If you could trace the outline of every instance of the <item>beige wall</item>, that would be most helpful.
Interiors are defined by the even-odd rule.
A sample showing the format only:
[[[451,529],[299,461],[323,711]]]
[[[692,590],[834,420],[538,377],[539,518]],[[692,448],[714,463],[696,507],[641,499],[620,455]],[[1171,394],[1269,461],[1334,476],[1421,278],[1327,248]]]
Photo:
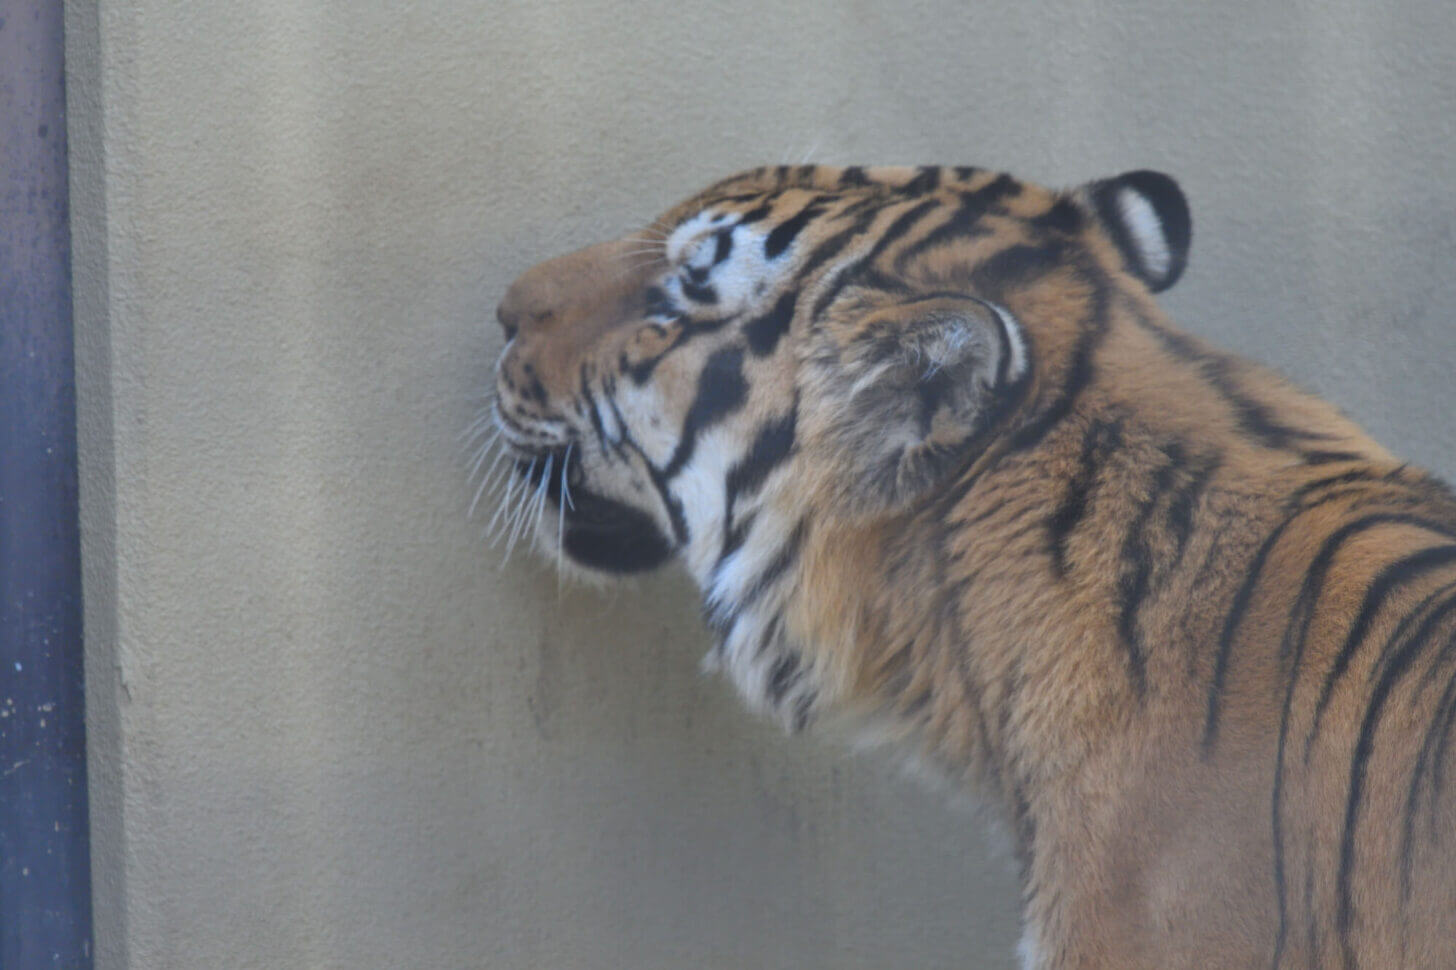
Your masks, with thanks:
[[[1274,364],[1332,397],[1408,458],[1456,475],[1456,70],[1456,16],[1448,2],[1176,4],[1144,2],[830,4],[452,0],[108,0],[76,3],[69,15],[98,967],[118,968],[875,968],[1012,966],[1014,882],[986,853],[977,822],[879,763],[757,723],[695,666],[705,644],[686,583],[669,576],[606,595],[565,590],[541,567],[502,569],[465,515],[470,498],[456,448],[499,344],[490,311],[512,275],[537,259],[632,227],[706,180],[759,161],[822,160],[981,163],[1057,184],[1149,165],[1180,177],[1196,214],[1192,268],[1166,304],[1191,329]]]

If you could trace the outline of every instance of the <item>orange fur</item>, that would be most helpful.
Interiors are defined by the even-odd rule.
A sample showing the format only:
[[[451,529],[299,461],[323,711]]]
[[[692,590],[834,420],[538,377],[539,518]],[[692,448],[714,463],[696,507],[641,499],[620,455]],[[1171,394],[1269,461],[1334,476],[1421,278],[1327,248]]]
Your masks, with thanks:
[[[676,525],[656,503],[650,478],[682,503],[678,548],[699,580],[728,665],[751,702],[797,723],[832,714],[875,722],[908,752],[975,790],[1010,823],[1024,882],[1027,952],[1034,968],[1313,967],[1456,967],[1456,823],[1450,721],[1456,706],[1456,554],[1456,501],[1442,485],[1401,465],[1332,407],[1177,330],[1162,314],[1103,207],[1124,182],[1060,194],[975,169],[760,169],[721,182],[663,215],[668,232],[710,212],[739,229],[732,245],[772,249],[771,231],[804,218],[778,271],[750,252],[705,280],[750,302],[736,317],[713,317],[712,303],[652,317],[645,292],[679,272],[671,251],[623,271],[623,242],[536,266],[512,286],[500,316],[519,336],[502,362],[501,408],[523,427],[549,413],[569,425],[585,454],[593,434],[579,384],[613,394],[634,449],[581,459],[581,481],[651,514],[665,535]],[[778,440],[764,430],[791,418],[794,445],[764,470],[749,459]],[[775,298],[795,307],[781,339],[770,332]],[[726,368],[717,397],[703,392],[711,360]],[[996,357],[1015,354],[1015,334],[1026,342],[1024,375]],[[989,203],[957,229],[956,213],[989,191]],[[732,469],[755,486],[735,506]],[[709,505],[726,474],[730,497],[721,511]],[[925,397],[919,425],[901,392]],[[541,401],[520,391],[532,378],[543,383]]]

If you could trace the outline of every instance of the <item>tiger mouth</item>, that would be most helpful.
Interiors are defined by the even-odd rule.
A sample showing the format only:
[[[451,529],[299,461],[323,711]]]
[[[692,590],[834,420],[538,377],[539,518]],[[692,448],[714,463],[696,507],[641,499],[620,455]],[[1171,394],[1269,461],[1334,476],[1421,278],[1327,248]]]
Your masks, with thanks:
[[[586,480],[578,453],[569,447],[551,450],[532,459],[516,458],[515,473],[524,478],[527,491],[544,489],[545,497],[558,512],[562,530],[560,549],[579,565],[599,571],[621,574],[646,572],[665,563],[674,551],[673,544],[649,514],[633,506],[594,491]]]

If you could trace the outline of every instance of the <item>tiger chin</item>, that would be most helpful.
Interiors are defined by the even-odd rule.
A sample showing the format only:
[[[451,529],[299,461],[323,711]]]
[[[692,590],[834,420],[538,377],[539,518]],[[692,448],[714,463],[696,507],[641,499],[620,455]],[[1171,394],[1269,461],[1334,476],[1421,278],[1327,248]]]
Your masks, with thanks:
[[[1172,178],[1142,170],[1060,192],[971,167],[880,168],[804,166],[755,169],[721,181],[671,209],[644,231],[534,266],[512,284],[497,313],[508,339],[497,369],[494,412],[518,494],[536,501],[539,546],[587,575],[633,574],[678,561],[695,577],[715,643],[709,659],[753,706],[797,730],[832,716],[863,719],[992,807],[1011,832],[1023,889],[1023,961],[1028,968],[1456,967],[1456,764],[1456,499],[1442,483],[1397,461],[1333,407],[1175,327],[1152,298],[1183,272],[1192,232],[1187,203]]]

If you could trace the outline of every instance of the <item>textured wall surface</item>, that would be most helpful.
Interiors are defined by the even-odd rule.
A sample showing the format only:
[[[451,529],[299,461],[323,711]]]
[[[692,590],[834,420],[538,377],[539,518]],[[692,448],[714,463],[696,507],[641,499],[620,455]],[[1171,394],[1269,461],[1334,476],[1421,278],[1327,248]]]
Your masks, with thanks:
[[[545,567],[500,564],[480,540],[456,440],[477,406],[500,338],[490,315],[508,280],[534,260],[632,228],[704,182],[748,164],[794,160],[976,163],[1059,185],[1142,166],[1175,173],[1192,201],[1196,229],[1190,272],[1164,302],[1186,327],[1276,366],[1335,400],[1408,458],[1456,476],[1456,70],[1456,12],[1446,0],[1176,5],[1142,2],[712,4],[591,0],[191,0],[104,0],[68,10],[98,966],[105,970],[215,967],[766,968],[1012,967],[1016,887],[973,818],[874,760],[758,724],[695,668],[705,642],[686,583],[668,575],[608,594],[559,589]]]

